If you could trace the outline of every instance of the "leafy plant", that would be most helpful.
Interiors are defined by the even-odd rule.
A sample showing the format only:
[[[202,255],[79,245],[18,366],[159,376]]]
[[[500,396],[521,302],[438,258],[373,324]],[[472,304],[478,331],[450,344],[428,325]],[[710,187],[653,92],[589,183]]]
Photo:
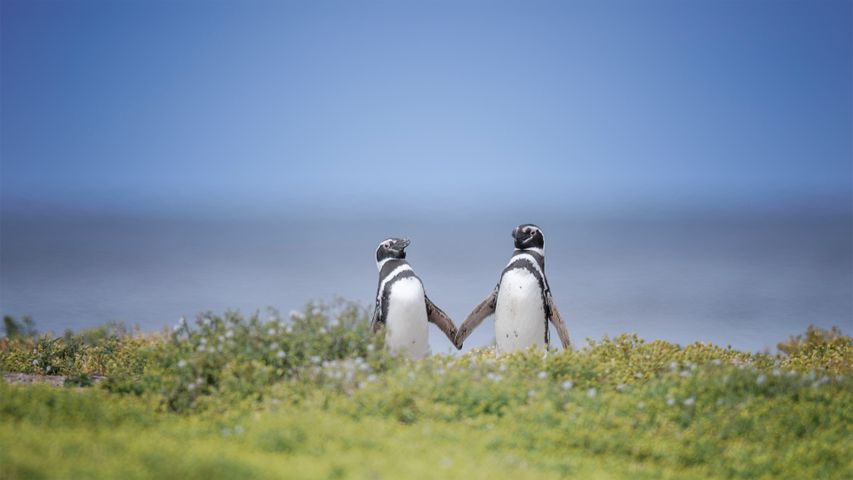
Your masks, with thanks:
[[[331,305],[311,304],[285,318],[275,311],[247,316],[202,314],[192,322],[181,321],[170,331],[145,336],[116,325],[58,337],[19,337],[0,340],[0,364],[3,370],[45,372],[47,364],[66,377],[67,386],[86,386],[96,374],[108,377],[91,388],[58,389],[0,385],[0,478],[58,477],[341,478],[390,477],[513,478],[848,478],[853,471],[848,452],[853,448],[853,378],[853,344],[839,331],[810,330],[784,344],[776,355],[743,352],[704,343],[681,346],[658,340],[647,342],[630,333],[588,342],[583,348],[570,351],[532,350],[501,356],[488,347],[462,355],[436,355],[416,362],[387,354],[379,337],[369,334],[366,308],[342,300]]]
[[[5,334],[7,338],[11,339],[25,337],[32,337],[37,335],[34,322],[30,316],[23,316],[20,322],[15,320],[12,316],[7,315],[3,317]]]

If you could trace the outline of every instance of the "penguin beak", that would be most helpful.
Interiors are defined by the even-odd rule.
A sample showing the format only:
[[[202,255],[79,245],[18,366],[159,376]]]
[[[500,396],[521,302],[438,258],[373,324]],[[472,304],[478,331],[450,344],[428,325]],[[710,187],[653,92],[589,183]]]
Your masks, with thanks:
[[[400,240],[396,240],[392,246],[392,249],[396,251],[402,251],[410,245],[411,241],[408,239],[398,239]]]

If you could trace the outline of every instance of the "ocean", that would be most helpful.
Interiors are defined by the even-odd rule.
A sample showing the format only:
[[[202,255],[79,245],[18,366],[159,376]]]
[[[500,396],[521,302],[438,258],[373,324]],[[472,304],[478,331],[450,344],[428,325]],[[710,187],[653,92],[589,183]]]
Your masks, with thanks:
[[[313,300],[329,301],[339,296],[372,308],[378,275],[373,258],[376,244],[388,236],[406,236],[412,239],[407,258],[423,281],[428,295],[458,323],[492,290],[512,251],[511,229],[518,223],[537,222],[546,234],[546,274],[575,346],[582,346],[585,341],[632,331],[646,339],[662,339],[684,344],[700,340],[752,351],[774,350],[777,342],[804,331],[809,324],[853,332],[853,216],[848,212],[743,213],[739,212],[685,211],[675,213],[600,215],[545,215],[541,218],[454,219],[443,223],[433,218],[384,221],[349,218],[286,216],[246,219],[206,219],[194,217],[63,213],[3,214],[0,232],[0,311],[5,315],[33,317],[39,330],[56,332],[96,326],[115,319],[151,332],[172,325],[181,317],[233,309],[247,314],[273,307],[286,314]],[[490,318],[467,340],[464,350],[493,341],[493,322]],[[431,329],[432,352],[447,353],[452,347],[436,328]]]

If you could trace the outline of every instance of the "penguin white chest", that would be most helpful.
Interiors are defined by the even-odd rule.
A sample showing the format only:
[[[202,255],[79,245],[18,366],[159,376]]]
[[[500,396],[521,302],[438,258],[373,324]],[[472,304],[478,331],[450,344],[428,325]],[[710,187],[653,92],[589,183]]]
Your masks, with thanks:
[[[429,354],[428,333],[428,323],[423,286],[417,278],[409,277],[396,281],[391,285],[388,300],[388,306],[386,322],[386,344],[392,352],[399,352],[404,351],[412,358],[421,358]]]
[[[541,289],[538,281],[534,275],[527,270],[518,268],[508,271],[502,277],[500,284],[495,313],[495,328],[497,351],[501,353],[527,349],[530,345],[544,345],[546,321]]]

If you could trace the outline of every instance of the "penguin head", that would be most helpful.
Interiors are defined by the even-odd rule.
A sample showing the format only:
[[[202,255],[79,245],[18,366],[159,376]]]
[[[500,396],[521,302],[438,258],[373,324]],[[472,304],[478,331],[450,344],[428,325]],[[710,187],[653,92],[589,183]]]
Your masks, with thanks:
[[[513,230],[512,235],[515,241],[515,248],[520,249],[537,248],[541,249],[544,248],[544,236],[541,230],[538,226],[531,224],[523,224],[518,226]]]
[[[376,263],[381,265],[382,260],[397,259],[405,259],[406,255],[405,248],[410,244],[410,240],[397,238],[388,238],[380,243],[376,251]]]

